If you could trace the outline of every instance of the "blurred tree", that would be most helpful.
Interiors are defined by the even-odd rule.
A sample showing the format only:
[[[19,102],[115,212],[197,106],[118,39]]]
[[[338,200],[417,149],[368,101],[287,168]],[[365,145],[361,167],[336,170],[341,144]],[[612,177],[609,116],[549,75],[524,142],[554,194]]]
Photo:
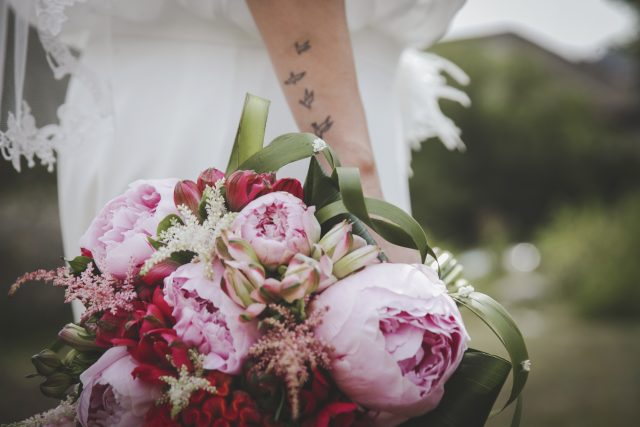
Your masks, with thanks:
[[[443,105],[446,113],[461,127],[468,150],[463,154],[447,152],[440,144],[429,142],[413,155],[411,187],[414,214],[436,238],[463,245],[474,245],[502,234],[513,240],[529,239],[536,228],[546,221],[556,206],[593,199],[613,201],[640,183],[640,153],[637,138],[611,124],[611,113],[621,101],[618,95],[578,66],[553,55],[511,34],[492,38],[468,40],[440,45],[436,52],[454,61],[470,74],[472,84],[466,89],[474,104],[468,110],[455,105]]]
[[[537,240],[545,261],[543,265],[544,270],[558,287],[559,294],[568,300],[583,313],[594,316],[621,317],[640,317],[640,288],[637,283],[640,272],[640,265],[637,261],[638,248],[640,244],[640,191],[622,198],[624,199],[612,206],[599,204],[575,207],[570,206],[558,211],[549,225],[543,229]]]

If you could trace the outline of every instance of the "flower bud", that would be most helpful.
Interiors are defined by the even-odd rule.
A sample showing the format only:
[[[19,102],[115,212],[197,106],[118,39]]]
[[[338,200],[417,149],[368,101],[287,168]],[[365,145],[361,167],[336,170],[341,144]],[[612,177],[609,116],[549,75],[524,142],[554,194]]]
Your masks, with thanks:
[[[334,283],[337,279],[332,274],[332,263],[328,256],[324,255],[320,261],[303,255],[298,253],[291,260],[280,282],[272,278],[265,280],[261,290],[266,292],[266,294],[272,298],[280,298],[289,303],[302,299],[306,296],[323,289]]]
[[[246,263],[229,261],[225,263],[225,270],[223,274],[222,287],[223,291],[235,302],[242,307],[247,307],[253,303],[252,293],[256,290],[260,288],[265,278],[265,272],[261,265],[254,263]]]
[[[240,316],[241,319],[245,321],[250,321],[261,314],[266,308],[266,304],[262,303],[254,303],[249,305],[246,309]]]
[[[303,200],[303,189],[300,181],[294,178],[283,178],[276,181],[273,185],[272,190],[275,191],[282,191],[287,192]]]
[[[223,230],[216,241],[216,252],[221,259],[229,261],[231,260],[252,263],[260,263],[254,249],[246,240],[233,237],[228,231]]]
[[[292,303],[296,300],[301,299],[315,291],[319,287],[320,276],[319,269],[310,263],[301,262],[287,269],[287,272],[282,280],[280,295],[287,303]]]
[[[49,349],[44,349],[36,355],[32,356],[31,361],[35,368],[38,374],[45,376],[49,376],[58,370],[62,365],[60,359],[56,353]]]
[[[233,211],[239,211],[254,199],[273,191],[272,186],[275,179],[275,175],[271,173],[258,174],[252,171],[242,170],[238,170],[230,175],[225,182],[226,194],[226,198],[230,208]]]
[[[201,194],[196,183],[190,180],[184,180],[177,183],[174,189],[174,202],[176,206],[185,205],[193,212],[193,214],[199,217],[199,206]]]
[[[62,398],[65,393],[74,382],[72,377],[64,373],[60,372],[55,372],[47,377],[47,379],[40,385],[40,389],[43,394],[49,397],[58,398]]]
[[[64,363],[66,367],[65,372],[70,375],[79,377],[83,372],[96,362],[98,358],[100,353],[91,352],[91,353],[82,352],[72,349],[67,354],[64,359]]]
[[[100,349],[100,348],[95,341],[95,337],[89,334],[83,327],[73,323],[69,323],[57,334],[64,343],[79,351],[90,351]]]
[[[334,264],[333,273],[338,279],[342,279],[352,273],[359,270],[364,267],[379,262],[378,257],[380,250],[377,246],[367,245],[349,253],[343,257]]]
[[[352,249],[351,247],[353,242],[352,225],[346,221],[343,221],[336,225],[327,232],[320,240],[318,244],[331,259],[334,262],[336,262],[348,253]]]
[[[213,188],[216,182],[225,177],[223,172],[215,168],[209,168],[201,172],[197,180],[197,186],[200,193],[204,192],[206,185]]]

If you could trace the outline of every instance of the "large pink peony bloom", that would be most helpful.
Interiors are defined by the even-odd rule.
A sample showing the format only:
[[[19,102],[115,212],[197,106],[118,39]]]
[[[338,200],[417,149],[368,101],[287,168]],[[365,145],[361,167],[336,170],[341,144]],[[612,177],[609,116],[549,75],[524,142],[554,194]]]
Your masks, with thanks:
[[[131,267],[137,268],[154,252],[148,241],[148,237],[155,235],[159,222],[171,213],[177,213],[173,199],[174,189],[177,179],[164,179],[162,180],[140,180],[131,184],[126,192],[110,201],[99,213],[80,240],[81,247],[90,250],[100,270],[109,273],[118,278],[124,278]]]
[[[173,308],[172,314],[177,321],[173,328],[177,334],[185,343],[196,346],[201,354],[205,355],[204,368],[211,370],[217,370],[230,374],[239,373],[248,353],[250,346],[259,338],[255,322],[246,322],[239,319],[244,310],[231,300],[220,288],[220,280],[224,268],[218,264],[215,268],[215,282],[206,278],[203,263],[184,264],[165,279],[164,291],[165,299]]]
[[[160,388],[133,377],[132,372],[138,365],[123,346],[111,348],[101,356],[99,360],[80,375],[83,389],[78,402],[78,417],[82,426],[97,426],[136,427],[142,425],[146,413],[160,396],[161,392]]]
[[[309,256],[314,244],[318,242],[320,235],[320,225],[314,215],[315,208],[306,206],[300,199],[289,193],[280,191],[267,194],[254,200],[244,207],[238,215],[232,226],[232,230],[242,238],[248,241],[254,249],[259,259],[267,268],[274,269],[283,264],[287,264],[297,252]]]
[[[442,398],[445,383],[460,363],[469,339],[456,304],[446,293],[445,287],[434,271],[425,266],[386,263],[370,266],[336,283],[322,293],[314,303],[314,309],[330,307],[316,331],[319,338],[334,346],[335,350],[331,373],[339,388],[350,398],[378,415],[376,425],[395,425],[409,418],[421,415],[435,408]]]

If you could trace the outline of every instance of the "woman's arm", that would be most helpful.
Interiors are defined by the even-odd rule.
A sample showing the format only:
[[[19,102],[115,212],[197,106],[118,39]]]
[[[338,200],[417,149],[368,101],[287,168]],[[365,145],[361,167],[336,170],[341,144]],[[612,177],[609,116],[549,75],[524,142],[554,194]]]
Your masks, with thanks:
[[[358,87],[345,10],[344,0],[246,0],[266,46],[287,101],[300,130],[314,133],[328,142],[337,152],[344,166],[355,166],[360,168],[364,190],[367,196],[382,197],[381,189],[376,169],[364,111]]]
[[[364,191],[367,196],[383,198],[368,131],[366,119],[358,87],[352,50],[346,18],[344,0],[246,0],[264,41],[287,101],[300,130],[314,133],[326,140],[337,152],[344,166],[359,166]],[[391,260],[398,262],[420,262],[417,251],[393,245],[376,236],[377,240]]]

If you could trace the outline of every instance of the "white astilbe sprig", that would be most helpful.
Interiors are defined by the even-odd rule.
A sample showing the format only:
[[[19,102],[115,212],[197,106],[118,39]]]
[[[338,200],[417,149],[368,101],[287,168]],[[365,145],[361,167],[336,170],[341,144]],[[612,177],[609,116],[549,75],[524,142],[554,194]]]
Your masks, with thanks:
[[[5,425],[7,427],[31,427],[54,426],[60,426],[75,425],[76,423],[77,402],[74,402],[75,396],[70,394],[65,400],[61,401],[57,407],[42,413],[33,416],[25,420]]]
[[[219,179],[213,187],[207,186],[204,191],[202,196],[205,201],[205,208],[207,215],[206,220],[201,223],[195,214],[185,204],[177,207],[182,223],[174,218],[171,222],[171,226],[159,234],[158,239],[163,244],[145,263],[141,271],[142,275],[146,274],[153,266],[171,257],[172,252],[190,251],[196,254],[194,261],[204,262],[206,274],[211,277],[213,273],[211,263],[214,254],[216,238],[220,235],[221,231],[228,228],[234,220],[236,213],[227,211],[224,198],[221,191],[224,181]]]

